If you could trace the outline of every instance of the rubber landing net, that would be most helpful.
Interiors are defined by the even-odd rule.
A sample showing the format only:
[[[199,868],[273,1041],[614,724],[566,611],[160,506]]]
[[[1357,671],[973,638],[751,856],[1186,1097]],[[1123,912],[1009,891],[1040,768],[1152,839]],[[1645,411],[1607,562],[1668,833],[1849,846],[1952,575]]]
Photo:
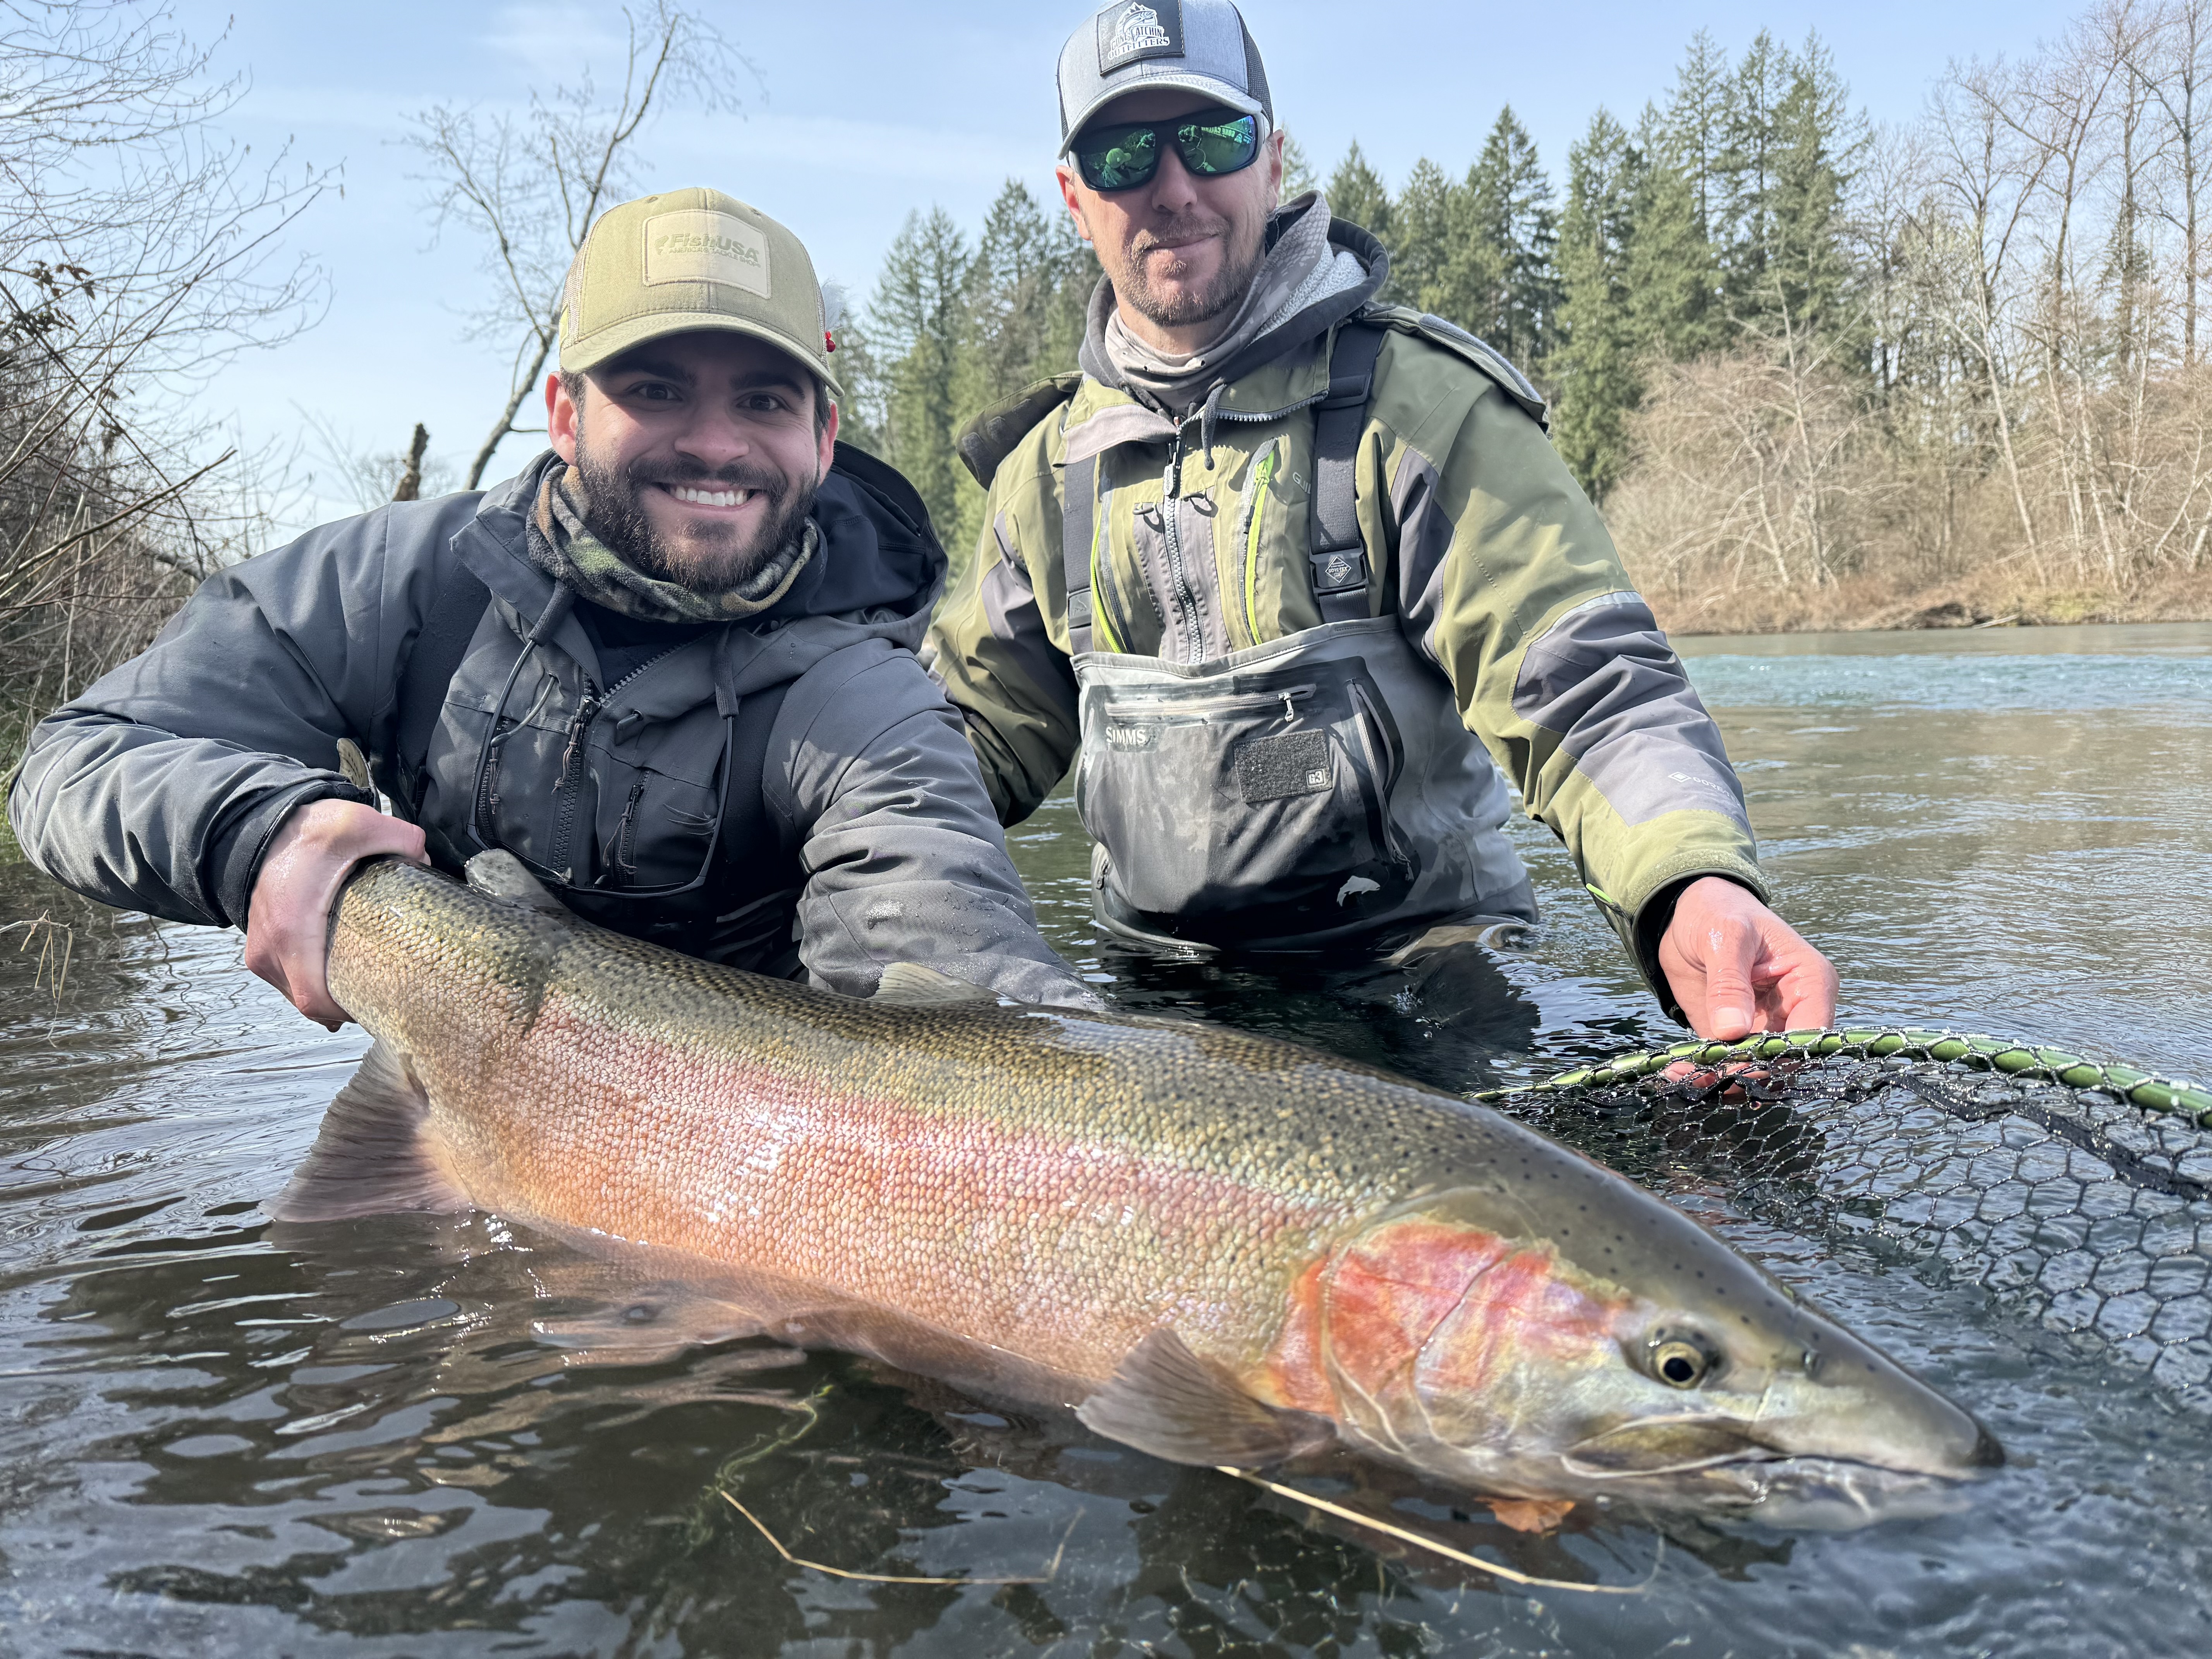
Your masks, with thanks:
[[[1620,1056],[1540,1083],[1476,1095],[1677,1200],[1717,1193],[1748,1218],[1863,1255],[1984,1288],[2001,1304],[2075,1344],[2142,1370],[2180,1404],[2212,1415],[2212,1090],[2039,1046],[1960,1034],[1907,1030],[1845,1030],[1677,1045],[1667,1050]]]

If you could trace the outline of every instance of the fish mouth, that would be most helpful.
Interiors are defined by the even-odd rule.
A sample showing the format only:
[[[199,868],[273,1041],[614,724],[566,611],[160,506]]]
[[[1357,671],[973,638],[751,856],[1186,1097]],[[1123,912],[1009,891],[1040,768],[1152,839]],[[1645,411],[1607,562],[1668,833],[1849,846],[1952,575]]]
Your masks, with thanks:
[[[1984,1429],[1966,1462],[1941,1468],[1903,1468],[1844,1455],[1795,1451],[1762,1441],[1753,1425],[1728,1418],[1686,1417],[1639,1420],[1590,1437],[1563,1452],[1560,1466],[1595,1495],[1609,1494],[1658,1507],[1739,1511],[1762,1522],[1791,1529],[1847,1530],[1875,1522],[1951,1512],[1966,1506],[1967,1486],[2004,1462],[1999,1443]]]

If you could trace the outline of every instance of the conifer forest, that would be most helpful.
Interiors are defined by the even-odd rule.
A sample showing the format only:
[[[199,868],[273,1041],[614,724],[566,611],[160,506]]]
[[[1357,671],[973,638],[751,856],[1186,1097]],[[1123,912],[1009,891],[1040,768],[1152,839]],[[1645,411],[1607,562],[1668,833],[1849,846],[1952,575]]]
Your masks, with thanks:
[[[1824,46],[1760,35],[1736,52],[1699,33],[1642,109],[1597,110],[1565,156],[1543,156],[1510,106],[1437,135],[1431,156],[1389,178],[1360,151],[1309,159],[1287,108],[1289,191],[1313,188],[1391,250],[1389,299],[1435,313],[1484,337],[1522,368],[1551,400],[1553,437],[1669,629],[1693,632],[2212,617],[2212,0],[2098,0],[2053,41],[1934,72],[1916,119],[1872,125]],[[52,0],[0,17],[0,158],[14,186],[0,204],[0,777],[38,716],[142,647],[206,573],[283,539],[292,461],[246,447],[222,411],[227,365],[319,322],[328,276],[287,239],[305,212],[335,210],[335,174],[226,140],[222,122],[250,88],[149,11],[108,0]],[[1099,269],[1059,203],[1011,180],[979,225],[926,206],[908,217],[871,289],[849,295],[836,330],[849,387],[845,435],[896,463],[920,488],[958,568],[977,544],[984,496],[956,459],[954,438],[976,411],[1073,362]],[[563,274],[597,204],[648,188],[647,116],[714,109],[734,48],[677,0],[640,10],[627,75],[545,96],[516,116],[434,106],[408,129],[434,222],[482,240],[486,280],[471,330],[514,355],[514,384],[465,482],[518,465],[514,445],[483,470],[542,382]],[[418,433],[411,452],[340,458],[362,507],[463,482]]]
[[[1911,125],[1870,126],[1817,38],[1795,48],[1763,33],[1736,56],[1698,34],[1662,94],[1637,112],[1596,111],[1555,173],[1509,106],[1469,148],[1385,179],[1355,144],[1322,176],[1290,141],[1287,191],[1320,186],[1334,214],[1373,231],[1393,255],[1387,298],[1437,313],[1480,335],[1522,368],[1552,400],[1554,442],[1607,516],[1631,571],[1672,629],[1697,631],[2203,616],[2212,561],[2212,3],[2108,0],[2033,57],[1951,65]],[[915,479],[958,562],[974,548],[984,501],[951,447],[969,416],[1032,380],[1073,365],[1097,267],[1060,208],[1012,181],[973,234],[939,209],[915,214],[895,242],[873,292],[846,322],[857,391],[848,429]]]

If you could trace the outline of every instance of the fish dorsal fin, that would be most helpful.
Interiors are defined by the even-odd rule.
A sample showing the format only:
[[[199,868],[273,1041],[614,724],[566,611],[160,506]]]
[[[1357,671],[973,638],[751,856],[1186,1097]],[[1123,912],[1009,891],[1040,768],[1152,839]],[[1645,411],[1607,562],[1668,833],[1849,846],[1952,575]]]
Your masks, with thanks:
[[[502,848],[478,854],[467,861],[465,869],[468,886],[485,896],[520,903],[552,915],[565,915],[568,914],[562,902],[532,875],[514,855]]]
[[[932,969],[909,962],[897,962],[884,967],[873,1000],[915,1005],[944,1005],[981,1002],[995,1003],[997,999],[990,991]]]
[[[1201,1359],[1170,1329],[1150,1333],[1124,1359],[1110,1382],[1077,1408],[1079,1419],[1092,1431],[1170,1462],[1211,1467],[1261,1468],[1320,1449],[1335,1439],[1334,1425],[1318,1415],[1271,1407],[1247,1394],[1221,1370]]]
[[[291,1222],[322,1221],[394,1212],[453,1212],[473,1208],[469,1198],[437,1164],[425,1136],[428,1097],[401,1058],[379,1040],[327,1110],[318,1139],[282,1194],[264,1206],[273,1219]]]

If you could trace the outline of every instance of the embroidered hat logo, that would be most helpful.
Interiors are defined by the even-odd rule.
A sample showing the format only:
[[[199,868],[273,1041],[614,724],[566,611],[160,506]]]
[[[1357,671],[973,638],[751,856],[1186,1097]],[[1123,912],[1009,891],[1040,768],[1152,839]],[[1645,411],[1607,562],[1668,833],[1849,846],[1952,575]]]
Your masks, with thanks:
[[[1154,58],[1184,56],[1181,0],[1157,0],[1152,3],[1133,0],[1129,5],[1102,13],[1097,19],[1100,73],[1105,76],[1130,63]]]
[[[710,282],[744,289],[765,297],[770,293],[766,242],[760,231],[732,214],[719,210],[691,209],[656,215],[644,223],[646,253],[643,278],[646,284]]]
[[[1136,3],[1129,6],[1120,17],[1109,49],[1112,53],[1133,52],[1171,46],[1171,40],[1160,23],[1158,13],[1149,5]]]

